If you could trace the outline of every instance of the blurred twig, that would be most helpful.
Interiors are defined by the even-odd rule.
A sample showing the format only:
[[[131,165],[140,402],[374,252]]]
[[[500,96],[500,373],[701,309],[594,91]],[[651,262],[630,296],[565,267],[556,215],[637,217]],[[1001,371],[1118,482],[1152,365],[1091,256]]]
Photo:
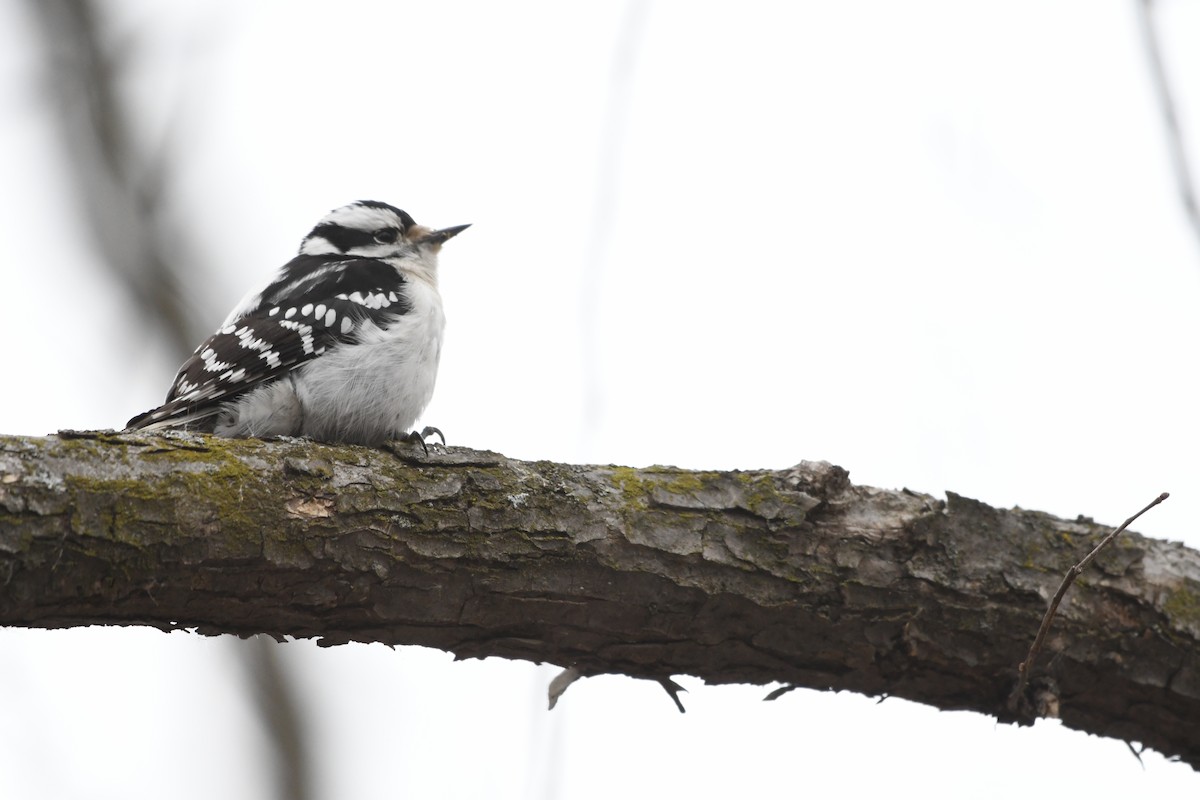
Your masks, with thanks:
[[[160,201],[166,175],[165,160],[147,158],[130,133],[129,115],[116,90],[117,63],[111,48],[105,48],[96,7],[88,0],[29,0],[27,6],[42,29],[47,68],[47,87],[63,138],[68,174],[73,179],[80,208],[98,246],[98,255],[143,312],[159,321],[158,330],[181,356],[191,351],[199,331],[173,268],[179,254],[164,255]]]
[[[246,645],[237,649],[249,671],[260,716],[269,739],[276,748],[277,789],[280,800],[307,800],[311,795],[306,742],[303,733],[306,728],[299,716],[299,710],[295,701],[296,694],[278,651],[280,644],[268,636],[258,636],[239,644]]]
[[[1151,68],[1151,76],[1159,102],[1166,132],[1172,165],[1185,215],[1200,243],[1200,208],[1191,174],[1190,164],[1179,121],[1173,93],[1166,71],[1160,43],[1154,23],[1154,0],[1136,0],[1143,41]]]
[[[651,3],[647,0],[629,0],[626,5],[618,35],[614,43],[608,94],[597,160],[597,178],[593,211],[582,275],[580,320],[582,344],[581,360],[584,374],[583,429],[588,437],[594,436],[601,419],[603,398],[598,371],[599,298],[608,246],[615,224],[623,139],[630,105],[637,58]]]
[[[74,181],[81,213],[86,218],[98,247],[97,264],[108,269],[144,314],[144,323],[170,344],[181,361],[206,331],[197,324],[196,310],[180,287],[179,265],[198,261],[183,241],[166,229],[161,200],[171,171],[165,153],[148,154],[133,134],[133,115],[118,93],[118,50],[104,34],[95,0],[29,0],[27,6],[42,30],[47,66],[47,87],[62,134],[68,172]],[[310,796],[305,735],[295,697],[279,661],[273,640],[261,640],[236,648],[253,678],[254,692],[266,731],[277,755],[277,792],[281,800],[304,800]]]

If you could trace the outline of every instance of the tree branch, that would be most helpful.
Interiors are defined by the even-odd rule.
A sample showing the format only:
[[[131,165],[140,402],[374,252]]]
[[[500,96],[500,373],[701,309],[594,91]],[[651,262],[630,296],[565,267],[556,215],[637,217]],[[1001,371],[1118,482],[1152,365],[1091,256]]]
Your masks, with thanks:
[[[550,662],[588,674],[611,672],[656,679],[690,673],[712,683],[773,682],[891,696],[1023,722],[1057,708],[1068,727],[1144,744],[1200,766],[1200,552],[1128,533],[1099,555],[1065,598],[1017,715],[1005,709],[1017,670],[1061,575],[1106,533],[1103,525],[1016,509],[1004,512],[949,492],[946,502],[918,493],[852,486],[840,467],[807,462],[783,471],[714,472],[521,462],[461,448],[399,454],[294,441],[224,440],[195,435],[63,434],[56,438],[0,437],[0,624],[46,627],[133,623],[219,634],[319,637],[323,644],[364,641],[432,646],[466,657],[498,656]]]

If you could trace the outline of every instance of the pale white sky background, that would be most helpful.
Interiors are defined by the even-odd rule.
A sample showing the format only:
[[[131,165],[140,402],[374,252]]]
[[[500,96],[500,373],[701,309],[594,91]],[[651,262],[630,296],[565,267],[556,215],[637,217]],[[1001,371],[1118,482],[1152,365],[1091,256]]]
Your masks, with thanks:
[[[855,481],[1118,522],[1166,489],[1173,497],[1135,526],[1143,533],[1200,546],[1200,399],[1195,368],[1200,329],[1200,249],[1181,213],[1132,2],[654,2],[635,8],[621,3],[113,2],[111,24],[128,49],[123,72],[147,142],[160,142],[170,120],[178,170],[167,198],[180,242],[207,260],[190,287],[212,325],[292,254],[311,225],[329,209],[356,199],[385,199],[430,225],[475,224],[443,251],[442,286],[450,325],[438,389],[426,418],[456,443],[532,459],[750,469],[824,458],[848,468]],[[613,677],[576,683],[553,713],[545,712],[545,685],[556,670],[494,660],[455,664],[442,652],[353,645],[323,650],[303,641],[286,647],[307,701],[320,798],[552,798],[784,796],[1195,797],[1200,775],[1149,753],[1142,767],[1121,743],[1066,731],[1053,722],[1017,730],[978,715],[805,691],[762,704],[763,687],[709,687],[684,676],[686,716],[656,686]],[[266,751],[230,641],[154,631],[93,629],[62,632],[0,630],[0,798],[255,798],[267,796]],[[64,428],[114,427],[160,400],[178,363],[96,262],[61,161],[33,32],[22,2],[0,2],[0,242],[0,338],[0,431],[36,435]],[[1191,150],[1200,158],[1200,4],[1163,0],[1158,19]],[[625,74],[627,102],[612,102]]]

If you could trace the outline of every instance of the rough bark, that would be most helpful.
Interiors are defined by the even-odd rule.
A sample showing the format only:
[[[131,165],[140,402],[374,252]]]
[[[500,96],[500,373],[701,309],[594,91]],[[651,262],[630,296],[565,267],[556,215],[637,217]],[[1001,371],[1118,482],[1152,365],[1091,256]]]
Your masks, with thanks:
[[[323,644],[364,641],[432,646],[466,657],[502,656],[657,679],[688,673],[711,683],[774,683],[902,697],[948,709],[969,709],[1014,722],[1057,711],[1069,727],[1144,744],[1200,767],[1200,553],[1176,544],[1124,533],[1070,589],[1018,714],[1009,713],[1004,703],[1050,598],[1066,570],[1109,530],[1087,519],[1063,520],[1036,511],[1002,510],[950,493],[946,501],[913,492],[853,486],[841,467],[807,462],[783,471],[713,472],[514,461],[493,453],[461,449],[387,452],[293,441],[233,441],[186,435],[63,434],[55,438],[0,437],[0,624],[43,627],[128,623],[218,633],[319,637]]]

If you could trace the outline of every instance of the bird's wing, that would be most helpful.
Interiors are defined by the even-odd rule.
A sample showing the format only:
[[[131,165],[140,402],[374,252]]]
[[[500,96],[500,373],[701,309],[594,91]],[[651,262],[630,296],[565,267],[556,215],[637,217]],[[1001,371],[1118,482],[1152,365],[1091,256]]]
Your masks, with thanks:
[[[336,259],[325,256],[299,256],[281,270],[279,278],[257,297],[250,300],[224,326],[202,343],[180,369],[163,405],[131,419],[126,427],[156,429],[201,421],[217,414],[221,405],[257,387],[282,376],[340,344],[354,341],[361,327],[368,322],[383,328],[410,309],[404,290],[404,279],[394,267],[375,259]]]

